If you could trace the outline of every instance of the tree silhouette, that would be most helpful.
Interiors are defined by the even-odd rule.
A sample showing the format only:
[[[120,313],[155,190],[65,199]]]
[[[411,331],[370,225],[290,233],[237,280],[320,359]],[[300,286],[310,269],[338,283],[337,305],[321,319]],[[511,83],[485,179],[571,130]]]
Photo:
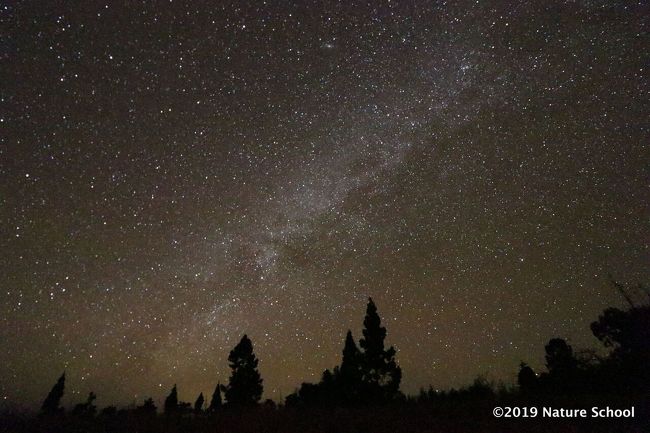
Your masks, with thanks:
[[[633,307],[626,311],[615,308],[608,308],[599,316],[598,320],[591,324],[591,329],[594,335],[607,347],[613,348],[613,355],[623,360],[630,359],[634,359],[640,361],[644,359],[648,360],[648,356],[650,352],[650,308],[647,306]]]
[[[204,402],[204,397],[202,393],[203,392],[201,392],[196,400],[194,404],[194,412],[197,413],[201,413],[203,408]]]
[[[625,388],[642,390],[650,388],[650,371],[647,367],[650,363],[650,305],[635,305],[626,311],[615,308],[607,308],[597,320],[591,324],[591,329],[594,335],[607,347],[612,349],[608,362],[608,373],[610,382],[614,381]]]
[[[521,391],[525,393],[529,393],[536,389],[538,380],[536,375],[532,368],[525,363],[521,361],[519,373],[517,377],[519,386]]]
[[[230,367],[232,371],[225,393],[226,400],[229,405],[238,406],[244,406],[255,405],[260,399],[263,391],[262,380],[260,374],[257,369],[258,361],[253,352],[253,346],[251,341],[245,334],[241,340],[230,353],[228,359]]]
[[[546,365],[551,376],[566,378],[573,374],[577,368],[577,361],[574,355],[572,347],[566,343],[565,339],[557,338],[552,338],[545,347],[546,355]]]
[[[578,361],[571,346],[562,338],[552,338],[545,347],[545,356],[548,373],[541,375],[541,381],[544,385],[547,391],[556,392],[574,392],[584,385],[578,366]]]
[[[353,338],[351,331],[348,329],[345,340],[341,365],[339,370],[340,372],[340,377],[346,381],[352,383],[356,382],[361,379],[360,360],[361,354]]]
[[[208,412],[216,412],[222,406],[222,402],[221,391],[222,385],[218,383],[212,395],[211,401],[209,406],[208,408]]]
[[[335,380],[340,391],[340,397],[344,402],[349,403],[357,401],[362,378],[361,363],[361,354],[353,338],[351,331],[347,330],[342,357],[341,367],[335,370]]]
[[[64,393],[65,383],[65,371],[60,377],[57,382],[53,387],[42,404],[41,409],[43,413],[51,414],[59,412],[63,410],[60,406],[60,402]]]
[[[364,350],[360,358],[361,378],[369,398],[373,400],[380,399],[390,399],[398,395],[401,378],[401,370],[397,365],[394,357],[396,352],[394,348],[384,349],[384,340],[386,336],[386,328],[381,326],[381,320],[377,312],[376,306],[371,298],[369,298],[364,322],[363,337],[360,341],[360,346]]]
[[[401,370],[397,365],[395,359],[395,350],[392,346],[386,350],[383,345],[387,330],[381,326],[381,321],[373,300],[369,298],[364,324],[363,337],[360,342],[363,352],[357,346],[349,329],[347,333],[343,349],[341,365],[334,368],[332,373],[329,369],[324,371],[321,380],[318,384],[303,383],[297,392],[288,396],[286,400],[288,406],[308,406],[312,405],[337,406],[345,406],[356,405],[360,403],[375,403],[389,401],[399,395],[399,384],[401,380]]]
[[[170,393],[166,398],[164,404],[164,414],[170,414],[178,412],[178,401],[177,388],[175,384]]]

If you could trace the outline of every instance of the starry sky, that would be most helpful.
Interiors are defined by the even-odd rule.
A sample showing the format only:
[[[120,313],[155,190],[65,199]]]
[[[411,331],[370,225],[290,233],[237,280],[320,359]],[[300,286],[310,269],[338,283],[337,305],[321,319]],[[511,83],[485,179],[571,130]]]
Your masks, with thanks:
[[[98,394],[98,405],[125,404],[153,395],[159,402],[177,382],[181,399],[191,401],[228,379],[227,352],[247,333],[254,343],[267,398],[279,400],[305,381],[317,381],[322,370],[338,364],[347,328],[359,337],[368,296],[375,299],[404,374],[401,390],[411,394],[430,384],[437,388],[466,385],[478,374],[513,384],[520,360],[542,369],[544,342],[563,335],[576,349],[598,346],[588,327],[604,307],[624,305],[606,275],[631,284],[650,280],[648,245],[648,5],[644,2],[572,1],[280,1],[172,1],[147,2],[2,2],[0,45],[0,395],[5,402],[37,406],[64,368],[68,376],[65,404],[80,402],[91,389]]]

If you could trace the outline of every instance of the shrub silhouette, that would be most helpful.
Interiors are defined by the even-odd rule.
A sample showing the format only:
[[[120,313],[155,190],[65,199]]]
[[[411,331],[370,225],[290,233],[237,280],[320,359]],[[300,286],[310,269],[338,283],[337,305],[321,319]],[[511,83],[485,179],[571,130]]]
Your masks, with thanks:
[[[521,361],[520,368],[518,373],[517,380],[520,390],[525,393],[530,393],[536,390],[538,382],[537,376],[532,368],[525,363]]]
[[[88,396],[87,401],[84,403],[77,404],[73,409],[72,414],[78,416],[87,416],[91,417],[95,415],[97,409],[94,404],[94,400],[96,400],[96,395],[91,391]]]
[[[154,402],[153,398],[149,397],[149,398],[145,399],[142,405],[136,407],[136,413],[142,415],[149,416],[151,415],[155,415],[157,411],[157,408]]]

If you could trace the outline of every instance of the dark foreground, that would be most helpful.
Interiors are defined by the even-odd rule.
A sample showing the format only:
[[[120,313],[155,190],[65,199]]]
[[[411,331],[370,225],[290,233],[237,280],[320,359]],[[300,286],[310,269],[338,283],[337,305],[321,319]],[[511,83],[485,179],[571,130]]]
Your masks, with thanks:
[[[15,433],[103,432],[110,433],[138,432],[143,433],[212,432],[236,433],[269,432],[323,433],[360,432],[376,433],[459,432],[546,432],[611,432],[644,433],[650,430],[647,409],[635,407],[635,419],[552,419],[541,416],[542,405],[536,405],[540,413],[534,418],[495,418],[491,412],[498,403],[506,407],[507,401],[456,407],[438,407],[428,404],[409,404],[387,407],[363,408],[278,408],[262,406],[244,411],[228,410],[209,416],[204,414],[179,416],[170,416],[159,414],[142,415],[132,411],[120,411],[116,413],[83,418],[63,414],[49,417],[37,416],[4,415],[0,420],[0,431]],[[617,408],[624,406],[614,403]]]

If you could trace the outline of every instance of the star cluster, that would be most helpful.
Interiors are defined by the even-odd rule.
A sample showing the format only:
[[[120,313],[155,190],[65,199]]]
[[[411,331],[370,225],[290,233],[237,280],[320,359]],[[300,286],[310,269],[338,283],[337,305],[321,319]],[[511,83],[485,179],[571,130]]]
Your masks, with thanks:
[[[91,3],[8,2],[0,12],[3,23],[0,116],[0,342],[0,396],[6,401],[36,405],[64,368],[68,373],[68,404],[93,390],[103,405],[163,396],[177,382],[181,399],[189,400],[227,379],[227,353],[245,332],[253,339],[268,398],[279,399],[338,363],[346,329],[359,336],[367,296],[375,299],[404,374],[402,389],[408,393],[430,384],[440,388],[466,384],[478,374],[511,383],[521,359],[542,368],[544,343],[553,336],[565,336],[575,347],[595,347],[588,325],[604,307],[622,302],[607,284],[607,274],[631,283],[648,281],[648,166],[647,6],[624,2],[383,1],[219,2],[195,1]]]

